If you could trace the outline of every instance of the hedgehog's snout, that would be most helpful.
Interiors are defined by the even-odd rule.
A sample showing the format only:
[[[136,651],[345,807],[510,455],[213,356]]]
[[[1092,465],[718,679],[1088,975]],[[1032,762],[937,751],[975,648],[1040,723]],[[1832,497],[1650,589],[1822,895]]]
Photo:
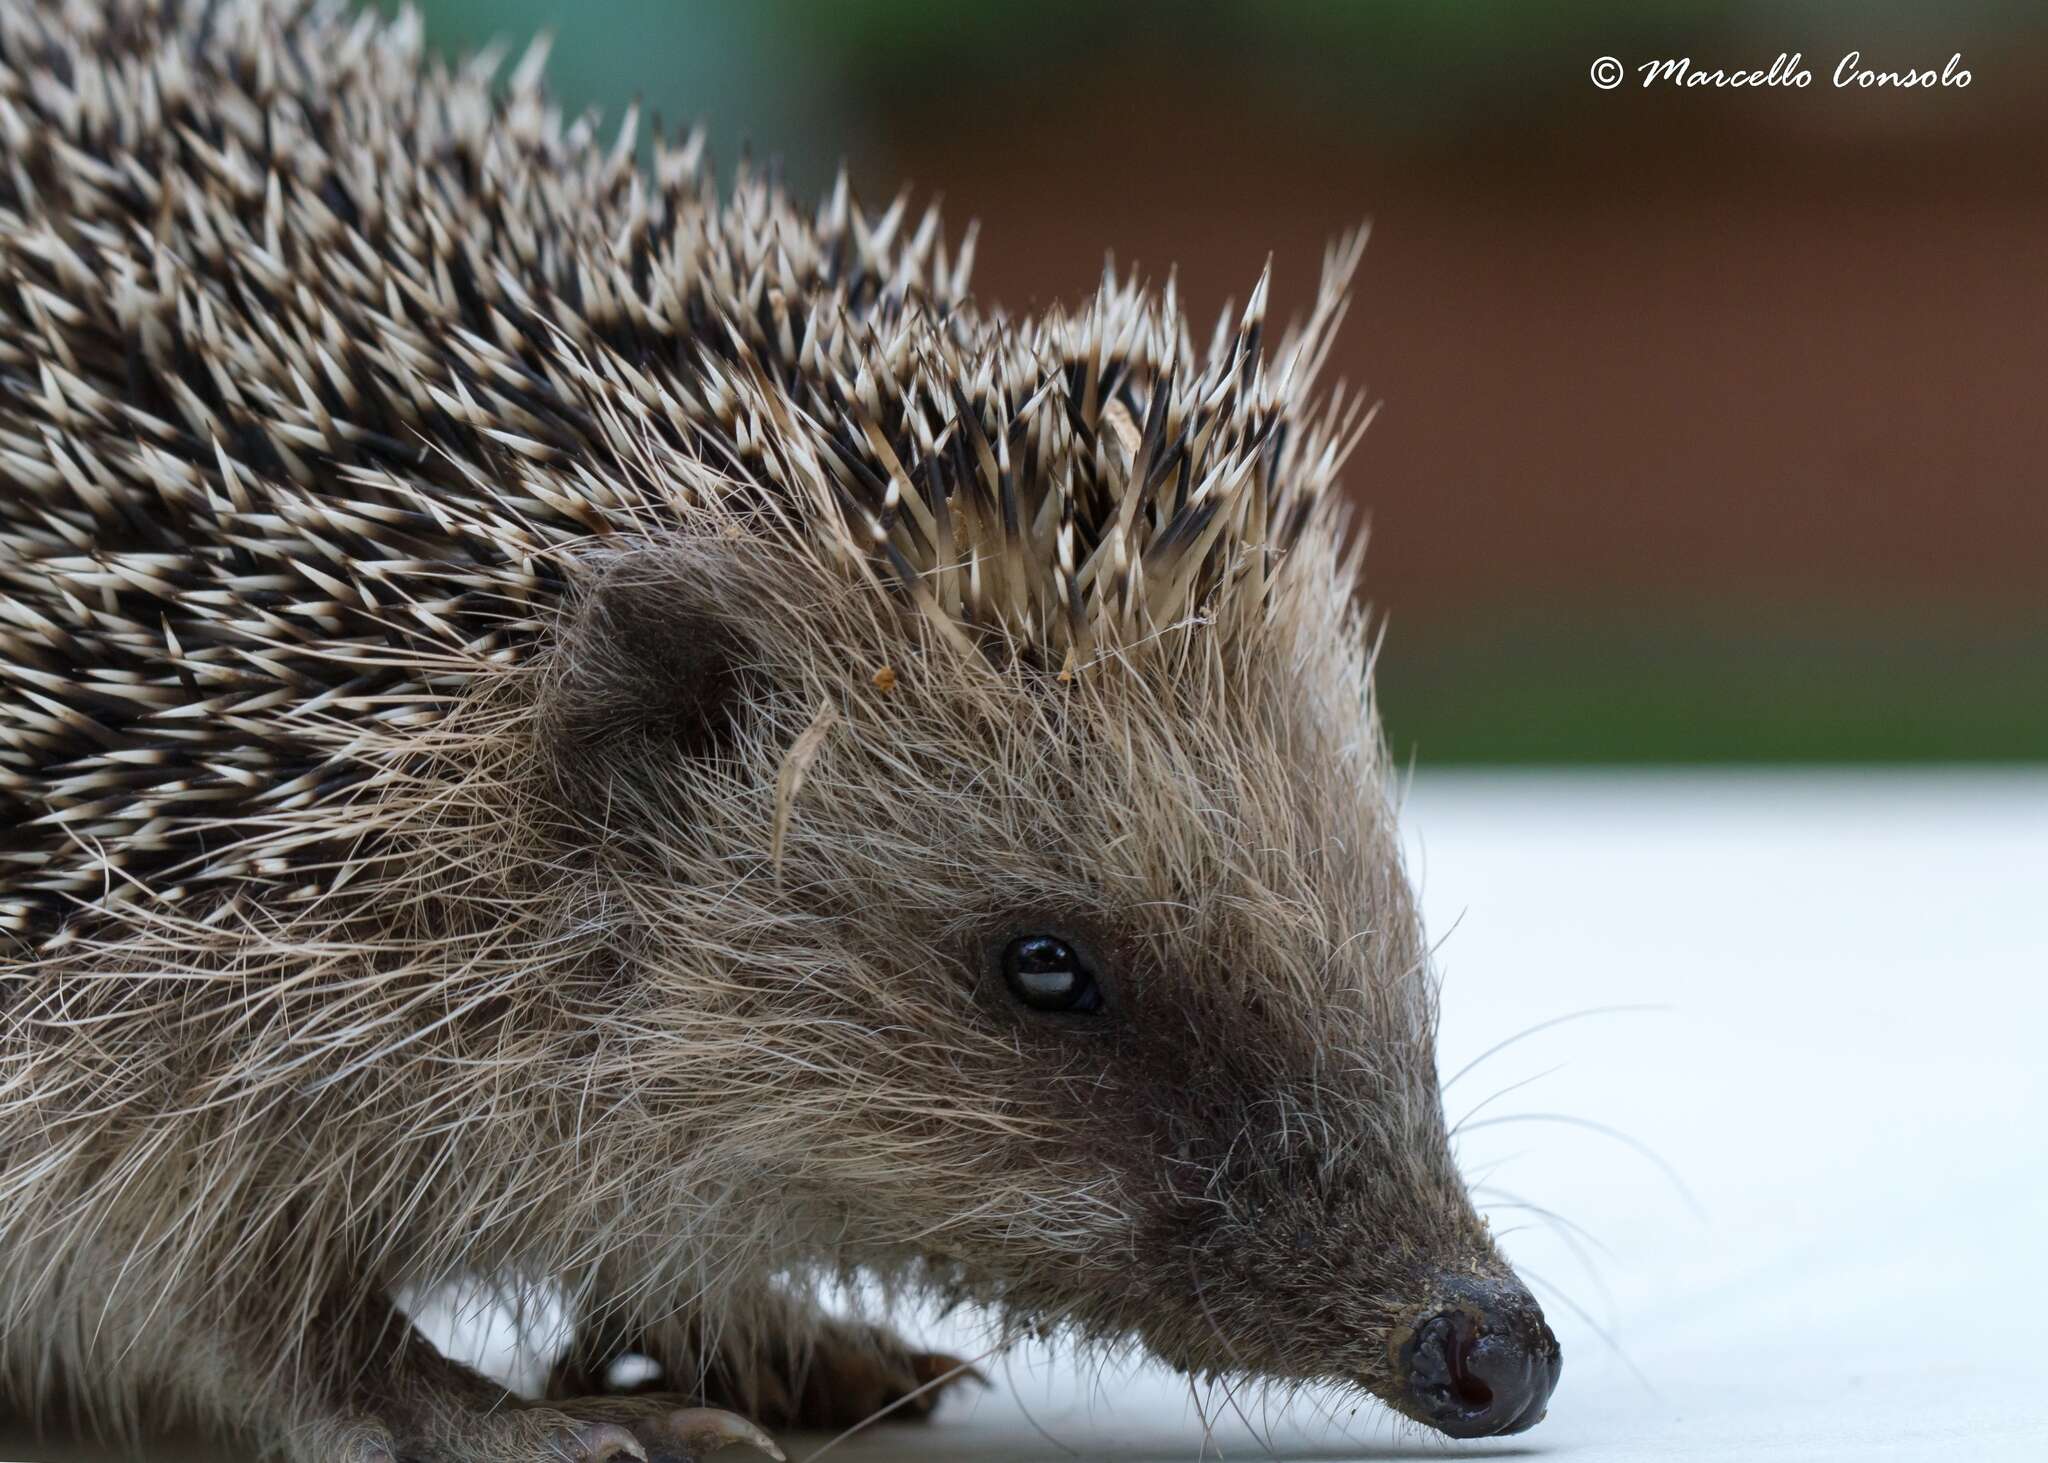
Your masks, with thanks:
[[[1561,1349],[1533,1297],[1516,1279],[1459,1276],[1443,1279],[1430,1308],[1394,1338],[1394,1360],[1403,1394],[1401,1410],[1453,1437],[1466,1438],[1512,1434],[1527,1430],[1541,1420],[1561,1372]]]

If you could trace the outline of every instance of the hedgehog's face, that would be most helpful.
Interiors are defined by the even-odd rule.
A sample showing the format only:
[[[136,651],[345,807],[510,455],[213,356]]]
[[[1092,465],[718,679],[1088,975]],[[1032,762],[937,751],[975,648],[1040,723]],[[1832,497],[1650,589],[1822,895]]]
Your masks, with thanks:
[[[750,1153],[843,1261],[916,1270],[946,1290],[998,1304],[1019,1326],[1062,1325],[1102,1341],[1132,1338],[1188,1370],[1359,1383],[1409,1415],[1460,1435],[1513,1431],[1536,1421],[1556,1375],[1556,1344],[1474,1215],[1450,1155],[1437,1091],[1427,955],[1396,843],[1354,625],[1343,614],[1278,630],[1219,665],[1194,638],[1186,660],[1105,658],[1070,678],[979,663],[859,596],[794,596],[781,584],[773,633],[745,630],[742,707],[714,784],[693,784],[662,840],[681,886],[650,902],[649,979],[672,979],[676,1018],[703,1029],[706,986],[692,954],[714,945],[724,967],[709,988],[747,1028],[732,1040],[730,1080],[755,1094]]]

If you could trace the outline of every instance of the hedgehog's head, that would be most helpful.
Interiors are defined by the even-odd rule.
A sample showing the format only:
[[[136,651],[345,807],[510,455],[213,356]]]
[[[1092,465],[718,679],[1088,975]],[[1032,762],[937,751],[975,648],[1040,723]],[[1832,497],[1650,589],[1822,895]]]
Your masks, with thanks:
[[[993,1305],[1016,1326],[1143,1345],[1190,1371],[1360,1384],[1409,1416],[1460,1436],[1516,1431],[1538,1420],[1558,1372],[1558,1345],[1474,1211],[1452,1160],[1437,1085],[1432,974],[1401,856],[1370,685],[1370,648],[1334,512],[1285,498],[1272,479],[1303,468],[1237,420],[1241,488],[1270,498],[1214,504],[1229,534],[1173,526],[1171,470],[1160,503],[1130,514],[1130,554],[1117,560],[1114,492],[1058,549],[1049,530],[1037,586],[1010,599],[994,553],[979,572],[939,565],[910,590],[740,531],[633,549],[593,566],[559,656],[553,725],[562,783],[623,875],[635,1057],[627,1081],[674,1141],[674,1169],[690,1197],[773,1185],[791,1259],[868,1267]],[[1103,414],[1128,432],[1107,473],[1142,480],[1178,424],[1133,382]],[[971,516],[964,489],[942,497],[924,473],[925,516]],[[1199,562],[1159,549],[1190,530]],[[1206,478],[1198,461],[1180,492],[1198,504]],[[662,1065],[662,1041],[691,1057]]]

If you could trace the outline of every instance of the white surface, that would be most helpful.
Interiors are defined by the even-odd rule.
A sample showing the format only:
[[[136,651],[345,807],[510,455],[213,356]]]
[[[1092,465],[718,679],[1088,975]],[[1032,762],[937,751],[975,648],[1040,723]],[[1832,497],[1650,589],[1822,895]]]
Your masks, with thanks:
[[[1452,1445],[1354,1399],[1327,1398],[1284,1415],[1240,1398],[1282,1459],[1548,1455],[1565,1460],[2048,1459],[2048,854],[2048,773],[1873,774],[1518,775],[1421,778],[1407,820],[1446,984],[1441,1056],[1446,1074],[1524,1028],[1591,1006],[1654,1004],[1667,1009],[1590,1017],[1538,1032],[1493,1056],[1448,1090],[1453,1118],[1512,1083],[1536,1079],[1488,1104],[1480,1119],[1550,1112],[1610,1125],[1655,1151],[1697,1199],[1697,1213],[1655,1160],[1600,1132],[1547,1122],[1509,1122],[1467,1130],[1466,1171],[1569,1218],[1606,1249],[1559,1235],[1528,1209],[1495,1211],[1506,1249],[1538,1284],[1566,1352],[1565,1374],[1546,1423],[1516,1440]],[[839,1459],[1171,1460],[1272,1457],[1216,1393],[1202,1398],[1215,1435],[1207,1440],[1184,1383],[1157,1373],[1083,1378],[1038,1356],[996,1364],[997,1390],[946,1403],[932,1427],[875,1429],[833,1449]]]

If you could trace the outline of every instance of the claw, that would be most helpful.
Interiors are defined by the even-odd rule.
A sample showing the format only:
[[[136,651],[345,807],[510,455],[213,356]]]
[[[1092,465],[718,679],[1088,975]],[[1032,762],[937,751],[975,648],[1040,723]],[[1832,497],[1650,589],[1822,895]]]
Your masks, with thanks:
[[[667,1423],[668,1429],[694,1453],[710,1453],[731,1444],[747,1444],[781,1463],[785,1463],[785,1455],[771,1437],[753,1422],[732,1412],[714,1408],[685,1408],[670,1414]]]
[[[944,1381],[935,1391],[944,1389],[962,1381],[971,1380],[986,1389],[992,1389],[993,1383],[978,1367],[958,1357],[937,1353],[916,1353],[909,1358],[911,1369],[921,1386]]]
[[[608,1423],[586,1423],[568,1431],[568,1445],[563,1454],[576,1463],[648,1463],[648,1455],[634,1435],[624,1427]]]

